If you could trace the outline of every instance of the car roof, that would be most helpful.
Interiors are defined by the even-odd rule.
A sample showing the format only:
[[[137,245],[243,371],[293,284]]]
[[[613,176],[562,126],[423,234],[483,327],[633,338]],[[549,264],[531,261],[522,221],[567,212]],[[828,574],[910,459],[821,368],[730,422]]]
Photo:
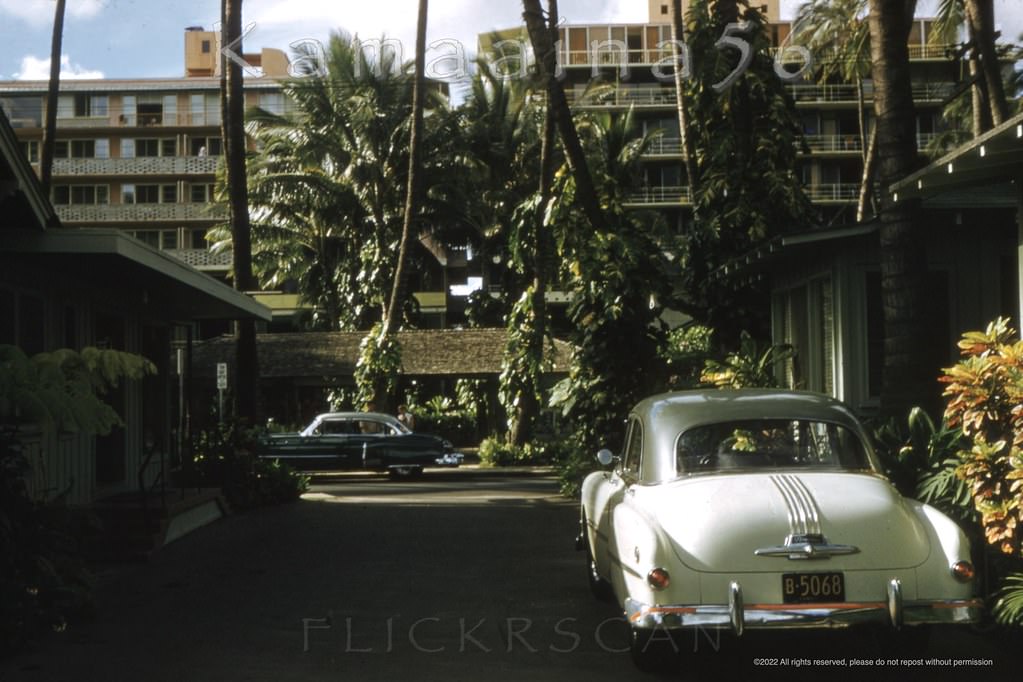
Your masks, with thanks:
[[[847,427],[859,435],[868,451],[868,457],[873,457],[868,437],[859,421],[843,403],[830,397],[813,392],[776,389],[708,389],[668,393],[652,396],[637,403],[631,414],[640,420],[644,429],[644,455],[640,479],[646,482],[657,482],[675,478],[674,461],[675,441],[679,434],[696,426],[744,419],[799,419],[837,423]]]
[[[825,395],[811,392],[780,389],[706,389],[668,393],[652,396],[638,403],[633,411],[652,423],[669,425],[677,432],[698,425],[740,419],[771,418],[797,418],[836,422],[855,426],[859,424],[849,409],[841,402]]]
[[[350,412],[334,412],[324,413],[317,415],[316,420],[340,419],[372,419],[388,421],[395,420],[394,416],[385,413],[369,412],[358,412],[352,411]]]

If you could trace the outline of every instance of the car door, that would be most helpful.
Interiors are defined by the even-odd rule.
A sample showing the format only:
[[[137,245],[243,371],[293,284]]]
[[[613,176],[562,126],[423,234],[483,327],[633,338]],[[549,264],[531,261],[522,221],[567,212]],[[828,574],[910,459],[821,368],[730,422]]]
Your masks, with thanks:
[[[641,480],[644,440],[645,435],[642,421],[635,415],[630,420],[621,466],[619,488],[608,504],[607,519],[609,546],[609,555],[613,556],[618,570],[614,570],[610,574],[613,587],[618,595],[628,594],[625,584],[627,572],[636,573],[638,558],[635,554],[636,533],[641,516],[637,514],[633,501],[636,489]]]
[[[618,571],[613,570],[620,562],[614,551],[616,544],[613,539],[613,513],[615,508],[622,503],[629,481],[638,477],[639,461],[637,447],[642,448],[642,430],[637,419],[632,418],[628,424],[625,442],[622,448],[618,463],[609,475],[606,485],[602,487],[594,506],[594,511],[597,516],[597,530],[594,545],[594,555],[598,570],[602,576],[610,576]]]

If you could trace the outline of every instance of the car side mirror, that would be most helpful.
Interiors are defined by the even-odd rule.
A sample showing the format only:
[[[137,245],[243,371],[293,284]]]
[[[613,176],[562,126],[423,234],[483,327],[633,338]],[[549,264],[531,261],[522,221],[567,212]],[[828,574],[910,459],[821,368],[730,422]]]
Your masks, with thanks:
[[[599,450],[596,456],[598,462],[603,466],[608,466],[613,462],[615,458],[612,452],[608,448],[604,448]]]

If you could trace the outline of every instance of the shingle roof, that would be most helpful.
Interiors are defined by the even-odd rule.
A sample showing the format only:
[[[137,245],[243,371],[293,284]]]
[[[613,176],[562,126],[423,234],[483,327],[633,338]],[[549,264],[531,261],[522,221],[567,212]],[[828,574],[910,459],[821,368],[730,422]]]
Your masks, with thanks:
[[[493,375],[501,372],[507,332],[504,328],[474,329],[416,330],[398,332],[398,339],[402,349],[402,374],[409,376],[470,376]],[[262,334],[257,335],[261,378],[316,378],[352,376],[359,354],[359,346],[366,332],[301,332]],[[217,362],[234,363],[234,341],[232,337],[225,336],[196,343],[193,350],[193,376],[213,378]],[[555,344],[553,373],[565,373],[568,369],[570,345],[558,339]]]

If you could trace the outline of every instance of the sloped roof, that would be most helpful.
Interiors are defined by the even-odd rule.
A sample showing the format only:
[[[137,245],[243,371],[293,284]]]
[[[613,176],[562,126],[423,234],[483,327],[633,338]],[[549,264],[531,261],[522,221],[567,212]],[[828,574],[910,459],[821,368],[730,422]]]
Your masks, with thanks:
[[[402,348],[402,374],[409,376],[441,376],[475,377],[500,374],[508,330],[501,328],[479,329],[414,330],[398,332],[398,340]],[[352,376],[359,356],[359,345],[367,332],[299,332],[262,334],[256,335],[261,378],[316,378]],[[198,377],[214,377],[217,362],[234,363],[234,339],[223,335],[215,339],[196,343],[193,350],[193,374]],[[568,368],[570,344],[559,340],[555,342],[553,373],[566,373]]]
[[[21,151],[15,134],[4,112],[0,109],[0,228],[43,230],[59,225],[59,221],[53,208],[43,193],[39,182],[26,157]]]

